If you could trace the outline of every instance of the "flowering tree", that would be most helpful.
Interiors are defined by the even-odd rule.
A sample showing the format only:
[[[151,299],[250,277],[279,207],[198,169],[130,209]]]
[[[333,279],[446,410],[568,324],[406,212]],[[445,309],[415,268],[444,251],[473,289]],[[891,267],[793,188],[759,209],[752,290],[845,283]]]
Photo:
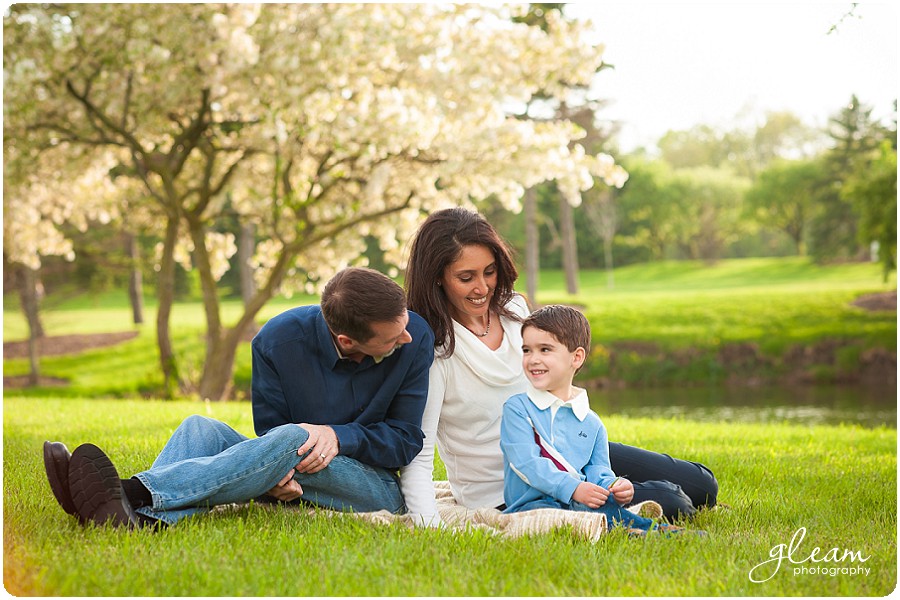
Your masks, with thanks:
[[[584,24],[567,22],[551,11],[545,31],[512,20],[524,7],[404,4],[178,5],[88,5],[13,5],[5,22],[6,111],[18,111],[21,138],[76,147],[98,158],[115,155],[120,171],[136,181],[164,216],[165,230],[159,254],[159,303],[157,334],[162,368],[171,382],[177,375],[168,332],[176,260],[199,270],[207,324],[207,356],[197,389],[201,397],[217,399],[227,395],[237,343],[265,303],[275,295],[322,282],[362,254],[365,235],[377,238],[389,261],[401,265],[404,246],[425,212],[494,195],[510,208],[517,208],[524,188],[552,178],[573,201],[598,177],[621,176],[607,156],[590,156],[575,142],[583,131],[569,121],[535,122],[509,116],[537,91],[564,99],[573,84],[587,83],[602,62],[599,49],[584,41]],[[226,207],[256,229],[259,241],[253,258],[258,289],[233,327],[221,321],[217,284],[236,248],[233,236],[212,233],[210,226]]]
[[[64,236],[60,229],[63,224],[71,225],[83,232],[91,221],[107,224],[114,218],[117,205],[113,197],[118,193],[102,169],[102,161],[84,161],[84,156],[76,152],[69,153],[46,149],[30,152],[25,145],[10,142],[4,148],[3,247],[5,261],[12,267],[29,333],[30,383],[36,386],[38,382],[38,354],[36,340],[45,336],[39,313],[42,291],[39,275],[43,257],[53,255],[74,259],[72,242]],[[66,179],[64,186],[60,185],[60,174],[74,172],[73,165],[80,166],[80,173]],[[84,197],[84,202],[73,202],[74,198]]]

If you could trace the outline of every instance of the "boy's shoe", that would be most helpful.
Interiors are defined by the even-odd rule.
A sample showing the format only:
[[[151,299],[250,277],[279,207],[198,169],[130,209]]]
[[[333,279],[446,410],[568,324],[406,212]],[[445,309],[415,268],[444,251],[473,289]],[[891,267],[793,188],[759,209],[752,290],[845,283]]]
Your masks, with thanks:
[[[666,536],[671,535],[689,534],[704,537],[708,535],[706,531],[701,530],[687,529],[678,526],[667,524],[659,524],[652,530]]]
[[[77,512],[83,522],[92,521],[99,525],[109,524],[119,527],[137,528],[141,526],[141,522],[123,491],[120,478],[113,464],[103,451],[93,444],[83,444],[75,449],[69,462],[68,481],[71,497]]]
[[[69,486],[68,475],[71,455],[64,443],[45,441],[43,445],[43,457],[46,474],[53,494],[59,504],[65,512],[78,518],[80,522],[84,521],[79,514],[72,498]]]
[[[647,536],[647,531],[642,529],[636,528],[629,527],[625,528],[625,530],[628,537],[642,538]]]

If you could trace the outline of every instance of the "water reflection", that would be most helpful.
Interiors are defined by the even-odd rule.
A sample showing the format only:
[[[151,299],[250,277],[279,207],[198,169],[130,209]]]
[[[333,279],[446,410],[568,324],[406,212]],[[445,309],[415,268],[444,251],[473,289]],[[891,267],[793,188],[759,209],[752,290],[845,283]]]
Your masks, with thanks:
[[[616,414],[638,417],[676,417],[704,421],[770,422],[784,422],[810,424],[827,424],[854,423],[869,427],[885,426],[897,428],[897,393],[895,387],[845,386],[799,386],[794,387],[736,388],[675,388],[657,389],[589,390],[592,408],[601,415]]]

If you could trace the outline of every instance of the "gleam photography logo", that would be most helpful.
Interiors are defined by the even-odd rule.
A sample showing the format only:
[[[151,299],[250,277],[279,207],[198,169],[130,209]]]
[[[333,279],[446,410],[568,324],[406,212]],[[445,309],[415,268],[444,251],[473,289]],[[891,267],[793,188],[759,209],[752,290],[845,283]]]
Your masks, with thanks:
[[[794,534],[789,544],[776,544],[769,552],[769,559],[758,564],[749,571],[749,579],[755,583],[763,583],[773,578],[782,569],[782,564],[786,562],[790,564],[794,576],[867,576],[871,569],[863,565],[871,557],[858,550],[832,548],[823,553],[822,549],[816,545],[807,555],[800,547],[808,530],[802,526]]]

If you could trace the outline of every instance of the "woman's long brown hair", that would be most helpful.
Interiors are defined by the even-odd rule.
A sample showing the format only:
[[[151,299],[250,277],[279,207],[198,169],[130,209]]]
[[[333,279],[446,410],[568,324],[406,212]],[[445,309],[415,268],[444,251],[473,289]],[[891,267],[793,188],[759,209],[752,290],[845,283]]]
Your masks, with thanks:
[[[490,224],[479,213],[462,208],[450,208],[433,213],[422,223],[413,239],[405,279],[408,307],[425,319],[435,334],[435,348],[440,349],[443,357],[450,357],[455,349],[455,336],[447,299],[442,286],[438,285],[448,266],[459,258],[465,246],[479,245],[489,248],[496,262],[497,274],[497,284],[491,297],[489,310],[520,322],[519,317],[507,309],[506,305],[514,295],[514,285],[518,275],[509,247]]]

